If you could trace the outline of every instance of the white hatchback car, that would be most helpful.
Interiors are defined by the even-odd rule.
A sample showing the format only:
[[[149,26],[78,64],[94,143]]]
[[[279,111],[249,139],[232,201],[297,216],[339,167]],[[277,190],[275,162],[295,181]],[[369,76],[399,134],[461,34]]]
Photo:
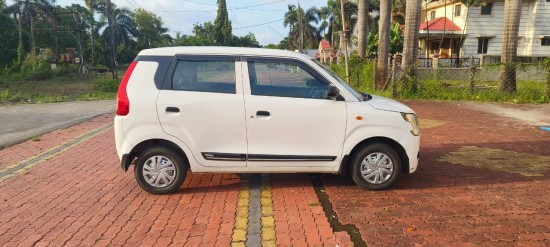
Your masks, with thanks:
[[[409,174],[416,171],[419,154],[419,125],[414,111],[402,103],[382,97],[358,93],[327,68],[303,54],[287,51],[268,49],[221,47],[171,47],[143,50],[130,65],[118,89],[117,114],[114,121],[116,146],[123,170],[127,171],[130,164],[135,164],[135,176],[138,183],[144,190],[154,194],[173,193],[179,189],[189,169],[195,173],[351,173],[353,179],[360,187],[376,190],[386,188],[396,181],[400,173]]]

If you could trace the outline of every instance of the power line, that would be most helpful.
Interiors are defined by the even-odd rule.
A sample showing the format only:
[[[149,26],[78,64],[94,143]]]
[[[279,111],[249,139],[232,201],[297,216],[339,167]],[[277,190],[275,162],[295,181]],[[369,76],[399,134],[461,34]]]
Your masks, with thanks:
[[[259,24],[248,26],[241,27],[235,28],[232,29],[235,30],[241,29],[254,27],[261,26],[277,22],[284,20],[284,18],[282,19],[280,19],[272,21]]]

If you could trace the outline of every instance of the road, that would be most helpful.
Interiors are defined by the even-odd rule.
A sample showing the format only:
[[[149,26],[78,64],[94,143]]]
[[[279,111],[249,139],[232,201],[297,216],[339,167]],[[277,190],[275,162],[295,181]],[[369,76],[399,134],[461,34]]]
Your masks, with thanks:
[[[41,104],[25,104],[0,106],[0,148],[6,147],[14,144],[51,131],[57,129],[67,127],[95,117],[101,115],[115,111],[115,102],[111,100],[106,100],[102,101],[85,101]]]
[[[417,173],[402,177],[391,189],[383,191],[364,191],[355,186],[349,177],[334,175],[304,174],[271,174],[240,176],[233,174],[189,174],[177,194],[162,196],[151,195],[141,190],[134,180],[132,168],[126,173],[121,170],[114,146],[112,113],[93,118],[76,125],[43,134],[39,140],[31,140],[0,150],[0,242],[0,246],[241,246],[402,246],[550,246],[550,151],[548,147],[550,132],[538,128],[547,120],[542,117],[535,122],[523,118],[533,111],[546,111],[550,105],[518,105],[496,104],[499,111],[490,111],[472,106],[467,103],[420,101],[407,101],[421,119],[421,159]]]

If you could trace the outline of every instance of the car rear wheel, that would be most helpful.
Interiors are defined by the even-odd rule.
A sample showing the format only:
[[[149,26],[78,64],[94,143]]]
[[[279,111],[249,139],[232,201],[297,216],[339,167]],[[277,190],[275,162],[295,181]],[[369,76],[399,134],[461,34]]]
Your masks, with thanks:
[[[138,158],[135,169],[135,176],[138,183],[142,189],[152,194],[170,194],[176,192],[180,187],[185,179],[188,165],[183,158],[171,149],[164,147],[155,147],[147,149]]]
[[[385,189],[392,185],[397,179],[401,171],[401,161],[396,151],[391,147],[386,144],[380,143],[364,145],[358,152],[356,152],[352,160],[352,177],[357,185],[363,188],[371,190],[380,190]]]

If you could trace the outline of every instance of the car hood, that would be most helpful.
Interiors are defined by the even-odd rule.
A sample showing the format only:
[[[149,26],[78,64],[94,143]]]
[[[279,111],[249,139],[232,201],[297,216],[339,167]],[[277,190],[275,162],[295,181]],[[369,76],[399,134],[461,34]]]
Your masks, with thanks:
[[[380,110],[390,111],[395,112],[414,113],[414,111],[406,105],[395,100],[383,97],[382,96],[372,95],[372,99],[368,100],[367,103],[374,108]]]

